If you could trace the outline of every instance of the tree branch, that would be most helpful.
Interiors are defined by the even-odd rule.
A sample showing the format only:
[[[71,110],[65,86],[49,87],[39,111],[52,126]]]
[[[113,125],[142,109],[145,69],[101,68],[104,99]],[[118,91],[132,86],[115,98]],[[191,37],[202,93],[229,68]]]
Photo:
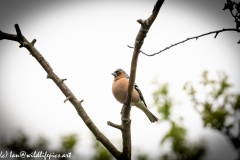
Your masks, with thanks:
[[[109,121],[107,123],[108,125],[118,129],[120,130],[124,130],[123,129],[122,125],[118,125],[113,123]]]
[[[131,127],[130,112],[131,108],[130,105],[132,98],[133,85],[134,85],[136,74],[138,56],[140,52],[141,47],[143,43],[147,33],[148,33],[149,29],[157,16],[160,9],[164,1],[165,0],[158,0],[154,7],[154,8],[151,15],[148,19],[144,20],[137,20],[141,25],[140,29],[138,33],[135,41],[135,45],[132,58],[129,81],[128,90],[127,96],[124,102],[122,112],[122,123],[121,125],[123,129],[122,130],[123,146],[123,150],[122,154],[123,158],[127,160],[131,159]]]
[[[47,73],[47,78],[52,79],[66,97],[65,101],[63,102],[70,101],[86,125],[91,131],[95,135],[96,139],[100,141],[106,148],[116,159],[127,160],[131,160],[131,130],[130,125],[131,127],[130,112],[131,108],[130,105],[132,98],[132,93],[136,75],[137,62],[141,47],[147,34],[149,29],[157,16],[160,9],[164,1],[165,0],[158,0],[154,7],[151,15],[148,19],[144,20],[137,20],[141,25],[141,26],[135,41],[135,47],[133,53],[131,65],[130,76],[127,96],[124,102],[122,112],[122,124],[118,125],[108,121],[108,125],[109,125],[118,129],[122,130],[123,145],[123,149],[122,153],[117,150],[113,145],[98,129],[87,114],[83,108],[82,105],[83,100],[79,101],[66,85],[64,82],[67,79],[61,79],[54,73],[52,68],[42,55],[38,51],[34,46],[36,39],[34,39],[31,43],[23,36],[19,27],[17,24],[15,26],[17,35],[10,34],[0,31],[0,40],[4,39],[9,40],[15,41],[20,43],[20,47],[25,47],[36,60],[37,60]]]
[[[236,28],[225,29],[214,31],[197,36],[185,39],[186,40],[181,41],[170,46],[165,48],[165,49],[159,51],[159,52],[152,54],[146,54],[145,52],[141,51],[140,52],[147,56],[153,56],[160,53],[177,45],[185,42],[192,39],[196,39],[196,40],[200,37],[205,36],[211,34],[215,34],[214,38],[218,37],[217,36],[220,32],[229,31],[233,31],[240,32],[240,6],[239,8],[240,4],[240,3],[233,2],[232,0],[228,0],[223,9],[224,10],[229,9],[230,12],[235,21],[236,25]],[[236,14],[235,15],[233,14],[234,6],[236,10]],[[133,47],[132,47],[128,45],[129,48],[135,48]],[[240,40],[236,43],[240,44]]]
[[[99,130],[87,114],[83,108],[82,105],[83,100],[79,101],[63,81],[67,79],[61,79],[54,73],[52,68],[49,64],[45,59],[34,46],[33,46],[36,41],[37,40],[33,40],[30,44],[28,41],[22,34],[20,29],[18,25],[16,23],[15,25],[17,35],[10,34],[0,31],[0,40],[4,39],[9,40],[15,41],[20,43],[20,47],[25,47],[31,54],[37,60],[47,73],[48,74],[47,78],[51,78],[59,88],[66,97],[67,97],[65,101],[69,100],[75,108],[82,119],[86,125],[91,131],[95,136],[97,140],[99,140],[107,149],[116,159],[120,159],[121,157],[121,152],[118,151],[113,145]]]
[[[217,36],[220,32],[229,31],[233,31],[240,32],[240,30],[238,29],[232,28],[228,28],[230,29],[223,29],[215,31],[210,32],[196,36],[188,38],[184,40],[171,45],[172,46],[167,47],[164,49],[160,50],[160,51],[153,54],[148,54],[142,51],[139,51],[142,53],[147,56],[155,56],[155,55],[160,53],[171,48],[187,41],[194,39],[196,39],[196,40],[201,37],[211,34],[215,34],[214,38],[218,37]],[[127,45],[129,48],[134,48],[134,47]]]

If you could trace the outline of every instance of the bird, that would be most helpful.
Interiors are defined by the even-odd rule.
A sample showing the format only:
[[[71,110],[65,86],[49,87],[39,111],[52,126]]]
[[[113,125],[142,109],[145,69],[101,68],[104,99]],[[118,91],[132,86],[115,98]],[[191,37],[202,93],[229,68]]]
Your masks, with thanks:
[[[125,99],[127,95],[128,89],[129,77],[125,71],[122,69],[120,68],[116,70],[111,74],[115,77],[114,78],[112,85],[112,92],[116,100],[122,104],[123,104]],[[158,121],[159,119],[148,110],[147,106],[141,91],[135,82],[132,94],[132,99],[131,106],[135,106],[144,112],[149,119],[152,123]]]

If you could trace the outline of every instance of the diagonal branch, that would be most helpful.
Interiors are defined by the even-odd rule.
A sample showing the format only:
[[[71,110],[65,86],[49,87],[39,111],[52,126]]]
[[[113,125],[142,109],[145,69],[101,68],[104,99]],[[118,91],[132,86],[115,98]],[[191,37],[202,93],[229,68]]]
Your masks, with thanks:
[[[34,39],[31,43],[23,36],[19,27],[17,24],[15,26],[17,35],[10,34],[0,31],[0,40],[4,39],[9,40],[15,41],[20,43],[20,47],[25,47],[36,60],[37,60],[47,73],[47,78],[52,79],[66,97],[65,101],[63,102],[70,101],[86,125],[91,131],[95,135],[96,139],[100,141],[106,148],[116,159],[127,160],[131,160],[131,131],[130,124],[131,126],[130,113],[131,108],[130,105],[132,97],[133,86],[135,81],[137,64],[138,56],[140,52],[140,49],[148,32],[149,29],[157,16],[160,9],[164,1],[165,0],[158,0],[154,7],[151,15],[148,19],[144,20],[137,20],[141,25],[141,27],[135,41],[135,48],[133,52],[131,67],[129,83],[127,96],[123,105],[122,116],[122,124],[118,125],[108,121],[108,125],[109,125],[118,129],[122,130],[123,145],[123,149],[122,153],[117,150],[113,145],[98,129],[87,114],[83,108],[82,105],[83,100],[79,101],[66,85],[64,82],[67,79],[61,79],[54,73],[52,68],[42,55],[38,51],[34,46],[36,39]]]
[[[169,49],[180,44],[193,39],[197,39],[196,40],[201,37],[211,34],[215,34],[214,38],[218,37],[217,36],[220,32],[229,31],[233,31],[240,32],[240,30],[238,29],[232,28],[228,28],[230,29],[223,29],[215,31],[210,32],[196,36],[188,38],[184,40],[171,45],[172,46],[167,47],[164,49],[160,50],[160,51],[153,54],[148,54],[142,51],[139,51],[142,53],[147,56],[155,56],[156,54],[160,54],[160,53]],[[134,48],[134,47],[127,45],[129,48]]]
[[[15,41],[20,43],[20,47],[25,47],[31,54],[37,60],[47,73],[49,75],[46,77],[52,79],[66,97],[67,97],[65,101],[69,100],[75,108],[82,119],[86,125],[91,131],[95,136],[97,140],[99,140],[107,149],[116,159],[120,159],[121,157],[121,152],[118,151],[114,146],[99,130],[87,114],[83,108],[82,105],[83,100],[79,101],[63,81],[67,79],[60,79],[54,72],[52,68],[49,64],[45,59],[34,46],[33,46],[36,41],[37,40],[33,40],[31,44],[21,33],[21,31],[18,25],[16,23],[15,27],[17,32],[17,35],[10,34],[0,31],[0,40],[4,39],[9,40]]]
[[[157,16],[160,9],[164,1],[165,0],[158,0],[153,9],[152,13],[148,19],[144,20],[141,19],[136,21],[141,24],[141,27],[138,33],[135,41],[135,45],[132,58],[130,74],[127,97],[124,102],[122,112],[122,126],[123,150],[122,155],[124,159],[131,159],[131,131],[130,127],[131,123],[130,116],[130,112],[131,108],[130,105],[132,98],[133,85],[134,85],[136,74],[138,56],[140,52],[141,47],[148,32],[152,24]]]

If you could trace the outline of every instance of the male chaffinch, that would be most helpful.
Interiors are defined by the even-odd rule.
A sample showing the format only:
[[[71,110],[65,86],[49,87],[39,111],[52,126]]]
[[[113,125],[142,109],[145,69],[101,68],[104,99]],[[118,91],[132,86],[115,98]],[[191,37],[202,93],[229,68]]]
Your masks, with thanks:
[[[123,104],[125,99],[127,95],[129,79],[129,77],[124,70],[120,69],[118,69],[111,74],[114,76],[114,80],[112,86],[112,92],[116,100]],[[158,120],[158,118],[151,113],[148,109],[143,96],[140,90],[136,84],[134,84],[134,86],[132,94],[132,99],[131,106],[135,106],[142,110],[147,116],[151,122],[159,121]]]

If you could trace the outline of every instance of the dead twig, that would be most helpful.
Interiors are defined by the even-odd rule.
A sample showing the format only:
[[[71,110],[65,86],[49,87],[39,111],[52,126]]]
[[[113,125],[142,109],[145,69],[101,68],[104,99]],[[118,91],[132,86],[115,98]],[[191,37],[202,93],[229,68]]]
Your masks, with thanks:
[[[230,28],[228,29],[223,29],[215,31],[210,32],[196,36],[188,38],[182,41],[176,43],[169,46],[164,49],[163,49],[158,52],[152,54],[148,54],[142,51],[140,51],[141,53],[147,56],[155,56],[156,54],[160,54],[160,53],[169,49],[180,44],[193,39],[197,39],[196,40],[201,37],[212,34],[215,34],[214,38],[216,38],[217,37],[219,33],[227,31],[233,31],[240,32],[240,30],[235,28]],[[127,45],[129,48],[134,48],[134,47]],[[240,44],[240,41],[239,42]]]

